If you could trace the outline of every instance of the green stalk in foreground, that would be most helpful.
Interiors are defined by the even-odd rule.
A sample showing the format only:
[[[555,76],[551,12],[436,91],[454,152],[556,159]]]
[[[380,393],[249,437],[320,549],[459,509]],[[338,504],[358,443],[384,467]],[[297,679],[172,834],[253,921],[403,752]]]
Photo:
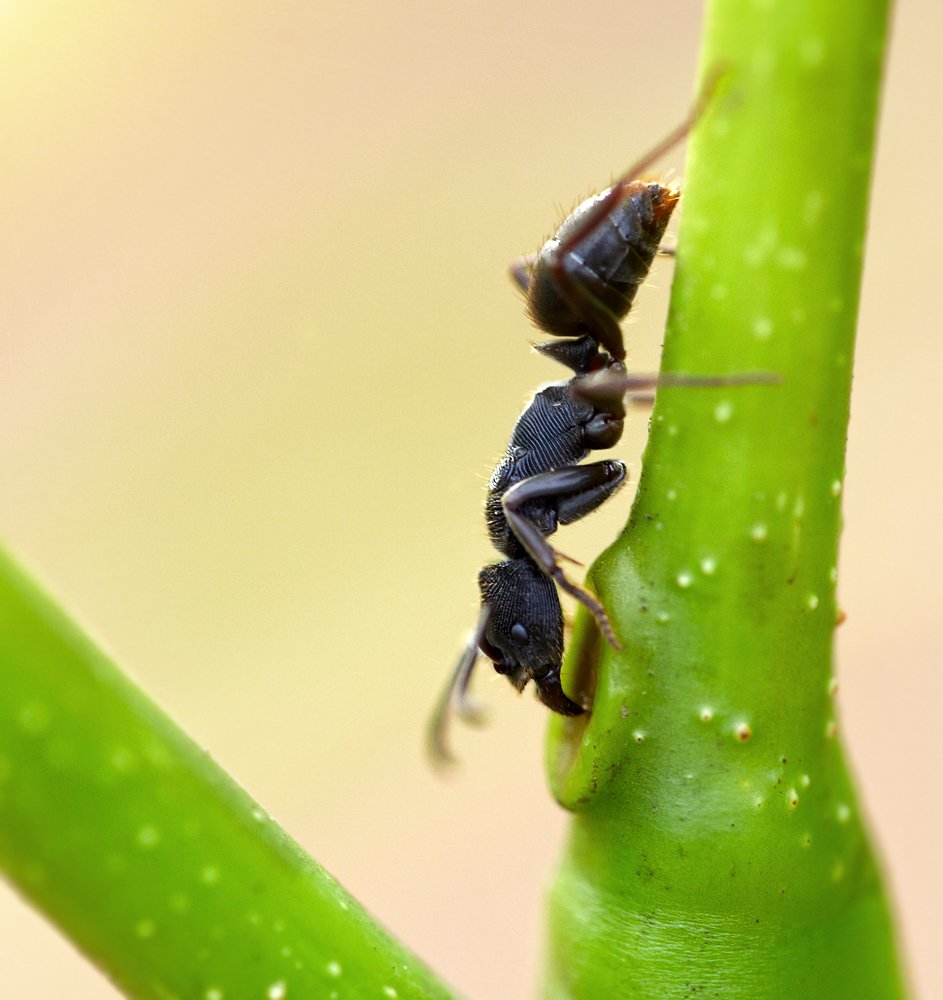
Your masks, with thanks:
[[[46,914],[130,996],[158,1000],[276,1000],[307,997],[445,998],[451,994],[412,956],[396,943],[205,754],[135,687],[0,552],[0,865],[26,898]]]
[[[884,0],[711,0],[701,78],[723,66],[723,81],[692,138],[673,300],[664,354],[664,370],[711,374],[763,371],[781,374],[782,383],[715,390],[675,388],[660,391],[638,496],[626,531],[594,568],[593,579],[625,644],[622,653],[602,648],[593,626],[582,620],[568,663],[572,686],[596,687],[589,720],[552,719],[548,755],[554,794],[577,815],[551,896],[548,998],[810,998],[883,1000],[904,994],[888,906],[837,733],[832,647],[837,618],[835,580],[852,360],[869,179],[887,13]]]

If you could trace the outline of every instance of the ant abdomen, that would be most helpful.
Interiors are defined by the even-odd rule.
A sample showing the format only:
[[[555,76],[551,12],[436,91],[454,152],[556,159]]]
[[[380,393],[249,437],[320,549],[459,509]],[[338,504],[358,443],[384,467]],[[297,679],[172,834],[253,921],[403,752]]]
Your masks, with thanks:
[[[606,190],[582,202],[564,221],[554,236],[548,240],[530,263],[526,289],[528,310],[533,321],[540,329],[557,336],[576,337],[595,332],[587,324],[587,304],[593,304],[589,311],[603,309],[618,322],[630,311],[637,290],[646,278],[669,220],[680,195],[680,191],[652,182],[633,181]],[[605,216],[598,220],[590,218],[601,210]],[[612,203],[607,212],[603,205],[607,201]]]

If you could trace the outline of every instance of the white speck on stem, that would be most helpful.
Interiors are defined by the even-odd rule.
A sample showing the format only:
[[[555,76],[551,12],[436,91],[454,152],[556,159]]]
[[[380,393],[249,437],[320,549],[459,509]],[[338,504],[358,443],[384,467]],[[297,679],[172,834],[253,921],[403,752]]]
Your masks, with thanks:
[[[120,747],[114,750],[109,759],[109,764],[114,771],[120,774],[126,774],[133,770],[136,765],[136,759],[133,753],[126,748]]]
[[[31,735],[39,735],[48,729],[51,721],[51,714],[49,708],[44,703],[37,701],[30,701],[23,705],[18,714],[18,721],[22,730]]]
[[[749,533],[751,539],[755,542],[760,543],[765,541],[768,535],[768,529],[766,523],[758,522],[751,527]]]
[[[710,127],[713,134],[718,137],[722,138],[729,134],[731,126],[727,117],[719,115],[711,119]]]
[[[734,408],[733,403],[729,400],[724,400],[716,404],[714,411],[714,417],[716,422],[720,424],[728,422],[733,414]]]
[[[799,51],[800,58],[805,65],[809,67],[816,67],[822,64],[825,58],[826,49],[824,40],[816,36],[811,36],[804,39],[800,42]],[[807,200],[816,193],[821,200],[821,195],[816,192],[812,192],[807,198]]]
[[[801,212],[803,224],[808,228],[813,228],[818,225],[824,205],[825,200],[822,192],[817,190],[813,190],[808,192],[805,198]]]
[[[156,925],[154,921],[148,918],[141,918],[135,926],[135,933],[137,937],[145,940],[153,937],[156,930]]]
[[[184,913],[190,908],[190,898],[188,894],[184,892],[179,891],[171,894],[169,898],[169,906],[172,911],[178,913]]]
[[[284,981],[280,980],[270,985],[267,991],[267,1000],[283,1000],[287,993],[287,987]]]
[[[772,72],[776,64],[776,55],[775,51],[769,48],[758,48],[754,53],[751,61],[754,71],[759,75],[767,75]]]
[[[679,587],[685,589],[691,586],[694,581],[694,576],[689,570],[683,570],[678,573],[676,580]]]
[[[715,557],[711,556],[705,556],[700,561],[700,566],[703,574],[710,576],[716,571],[717,565],[717,561]]]
[[[161,836],[159,829],[155,826],[151,824],[146,824],[139,829],[137,833],[137,841],[140,847],[147,849],[155,847],[160,842]]]
[[[200,876],[202,882],[209,885],[217,883],[220,877],[220,870],[218,866],[214,865],[205,865],[201,871]]]
[[[780,248],[776,256],[777,263],[782,270],[799,271],[806,268],[808,260],[806,253],[798,247],[785,246]]]
[[[771,319],[764,316],[756,318],[753,323],[753,333],[756,338],[761,340],[765,340],[769,338],[773,331],[773,324]]]
[[[743,252],[744,262],[750,267],[759,267],[764,263],[775,248],[778,242],[778,234],[774,226],[767,226],[758,233],[754,241],[746,244]]]
[[[343,971],[339,962],[332,960],[326,964],[326,970],[329,975],[336,978],[341,976]]]

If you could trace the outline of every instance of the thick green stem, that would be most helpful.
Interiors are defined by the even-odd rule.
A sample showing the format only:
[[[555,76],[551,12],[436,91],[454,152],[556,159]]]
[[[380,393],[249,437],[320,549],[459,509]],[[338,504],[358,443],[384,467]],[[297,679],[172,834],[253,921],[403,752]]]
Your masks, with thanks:
[[[134,686],[0,552],[0,865],[23,894],[50,918],[130,996],[158,1000],[278,1000],[282,997],[446,997],[451,994],[412,956],[394,941],[204,753]]]
[[[673,299],[664,355],[665,370],[712,374],[764,371],[781,375],[781,384],[718,389],[662,389],[629,528],[594,568],[593,581],[617,625],[624,651],[605,650],[588,622],[581,622],[568,665],[575,685],[595,683],[594,709],[588,720],[553,720],[549,749],[551,779],[558,799],[577,814],[552,897],[548,997],[889,998],[903,993],[888,908],[836,730],[832,644],[837,618],[835,580],[852,359],[870,169],[887,13],[885,0],[711,0],[701,78],[722,69],[721,84],[692,139]]]

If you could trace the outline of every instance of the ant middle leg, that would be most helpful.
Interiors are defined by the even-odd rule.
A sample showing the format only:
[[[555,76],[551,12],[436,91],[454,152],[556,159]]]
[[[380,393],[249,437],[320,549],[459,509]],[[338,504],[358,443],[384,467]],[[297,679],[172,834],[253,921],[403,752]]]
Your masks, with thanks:
[[[587,374],[572,382],[572,392],[576,398],[589,403],[606,413],[617,414],[621,399],[635,405],[650,406],[654,401],[654,390],[661,388],[679,387],[694,388],[720,388],[772,384],[780,384],[782,377],[774,373],[760,371],[737,373],[726,375],[705,375],[677,372],[645,373],[627,373],[622,366],[610,366],[605,369]]]
[[[527,553],[542,571],[552,578],[562,590],[574,597],[590,611],[603,635],[614,649],[621,647],[603,606],[596,597],[568,578],[560,565],[560,555],[552,548],[539,528],[524,512],[525,505],[541,502],[553,510],[558,524],[571,524],[599,507],[624,483],[626,472],[624,463],[607,460],[591,464],[566,467],[535,475],[512,486],[502,497],[502,506],[510,528]]]

